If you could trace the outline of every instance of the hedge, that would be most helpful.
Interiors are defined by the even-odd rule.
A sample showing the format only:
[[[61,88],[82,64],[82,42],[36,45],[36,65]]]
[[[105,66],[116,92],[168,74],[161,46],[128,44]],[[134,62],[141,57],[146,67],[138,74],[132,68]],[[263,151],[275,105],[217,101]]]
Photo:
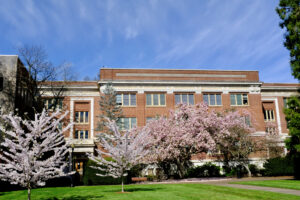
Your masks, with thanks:
[[[280,176],[289,175],[293,175],[294,171],[293,166],[293,161],[291,158],[287,157],[279,157],[275,158],[272,158],[267,160],[264,164],[264,175],[267,176]]]

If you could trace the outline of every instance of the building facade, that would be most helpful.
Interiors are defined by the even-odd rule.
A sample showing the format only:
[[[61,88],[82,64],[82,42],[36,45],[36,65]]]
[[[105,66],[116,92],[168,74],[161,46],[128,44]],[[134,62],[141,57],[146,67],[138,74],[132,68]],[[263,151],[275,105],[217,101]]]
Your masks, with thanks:
[[[78,171],[82,171],[83,166],[86,159],[84,154],[87,152],[93,152],[96,147],[98,117],[100,113],[99,101],[107,83],[111,83],[118,94],[117,101],[122,107],[124,118],[121,119],[126,129],[136,126],[140,127],[146,125],[147,120],[161,116],[168,116],[170,110],[175,109],[177,103],[197,104],[203,102],[207,103],[210,109],[218,111],[227,109],[246,110],[251,114],[245,120],[254,127],[256,131],[252,136],[258,138],[266,136],[266,124],[270,122],[276,124],[280,140],[279,144],[285,152],[283,140],[288,136],[288,130],[283,111],[288,97],[296,95],[299,84],[264,83],[259,80],[259,75],[258,71],[231,71],[209,70],[174,70],[168,69],[164,70],[158,69],[118,69],[100,68],[100,81],[90,81],[68,82],[63,101],[65,109],[70,111],[69,120],[75,124],[66,135],[66,138],[74,144],[74,152],[75,166]],[[258,155],[251,155],[253,161],[259,162],[267,157],[272,155]],[[206,161],[212,158],[206,155],[204,156],[194,156],[194,162]],[[45,92],[43,97],[51,99],[51,93]],[[43,88],[47,91],[47,87]]]
[[[29,110],[32,106],[32,102],[29,94],[27,89],[29,76],[28,72],[21,61],[17,55],[0,55],[0,113],[5,114],[12,112],[18,111],[17,113],[21,115]]]

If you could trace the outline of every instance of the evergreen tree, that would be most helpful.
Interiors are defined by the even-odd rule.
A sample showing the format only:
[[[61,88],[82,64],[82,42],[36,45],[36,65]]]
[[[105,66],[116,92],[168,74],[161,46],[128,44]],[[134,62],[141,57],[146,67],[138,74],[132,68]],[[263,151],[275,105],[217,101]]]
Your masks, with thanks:
[[[289,156],[293,157],[294,163],[294,176],[296,179],[300,179],[300,170],[299,172],[300,166],[300,101],[299,96],[297,97],[291,97],[288,102],[288,107],[284,112],[286,116],[287,124],[289,131],[291,137],[286,140],[286,146],[289,151]]]
[[[99,131],[103,131],[105,129],[107,120],[105,119],[107,118],[112,121],[116,121],[116,123],[121,116],[122,118],[122,111],[121,107],[117,102],[117,93],[112,86],[112,84],[111,83],[107,83],[105,87],[105,89],[103,93],[100,97],[100,101],[99,102],[101,114],[98,116],[100,121],[99,120],[98,129]]]
[[[292,75],[300,81],[300,0],[280,0],[279,7],[275,8],[281,20],[280,27],[282,28],[286,28],[285,39],[284,45],[290,52],[290,62],[292,70]],[[300,179],[300,174],[299,170],[300,164],[300,105],[300,98],[298,94],[298,97],[292,97],[288,102],[288,107],[285,111],[286,118],[289,131],[291,137],[286,140],[286,146],[289,151],[289,155],[294,158],[294,175],[296,179]]]
[[[290,62],[293,76],[299,80],[300,80],[300,25],[300,0],[280,0],[279,7],[275,8],[281,20],[280,27],[282,28],[286,28],[285,39],[284,45],[290,52]]]

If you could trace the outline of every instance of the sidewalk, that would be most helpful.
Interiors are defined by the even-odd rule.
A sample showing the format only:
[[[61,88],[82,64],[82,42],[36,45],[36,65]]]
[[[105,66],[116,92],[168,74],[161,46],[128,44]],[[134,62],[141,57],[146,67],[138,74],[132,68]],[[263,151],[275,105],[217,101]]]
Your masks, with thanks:
[[[146,182],[142,184],[166,184],[187,183],[195,183],[208,184],[212,185],[229,187],[236,188],[254,190],[256,190],[274,192],[286,194],[290,194],[300,196],[300,190],[296,190],[280,188],[264,187],[258,186],[244,185],[234,184],[230,184],[230,182],[248,181],[271,180],[278,180],[293,179],[293,177],[289,176],[284,176],[280,177],[263,177],[239,178],[241,179],[233,178],[193,178],[177,180],[169,180],[161,182]]]

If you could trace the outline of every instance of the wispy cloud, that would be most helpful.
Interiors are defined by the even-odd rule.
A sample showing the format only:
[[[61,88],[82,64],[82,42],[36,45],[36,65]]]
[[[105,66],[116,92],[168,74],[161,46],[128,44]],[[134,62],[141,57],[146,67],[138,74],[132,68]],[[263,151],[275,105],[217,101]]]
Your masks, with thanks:
[[[68,60],[73,63],[83,77],[91,73],[98,73],[99,66],[163,68],[173,67],[182,68],[230,69],[259,70],[262,81],[279,82],[277,81],[288,82],[294,81],[290,74],[289,69],[288,54],[282,44],[283,40],[283,31],[278,27],[279,19],[275,11],[278,2],[263,0],[226,0],[222,1],[216,0],[205,1],[191,0],[187,1],[159,0],[138,1],[132,0],[125,1],[119,0],[86,1],[78,0],[52,0],[46,1],[26,0],[22,1],[14,0],[0,0],[0,27],[2,31],[0,41],[0,51],[5,52],[13,46],[21,44],[43,44],[49,52],[49,57],[58,62]]]

